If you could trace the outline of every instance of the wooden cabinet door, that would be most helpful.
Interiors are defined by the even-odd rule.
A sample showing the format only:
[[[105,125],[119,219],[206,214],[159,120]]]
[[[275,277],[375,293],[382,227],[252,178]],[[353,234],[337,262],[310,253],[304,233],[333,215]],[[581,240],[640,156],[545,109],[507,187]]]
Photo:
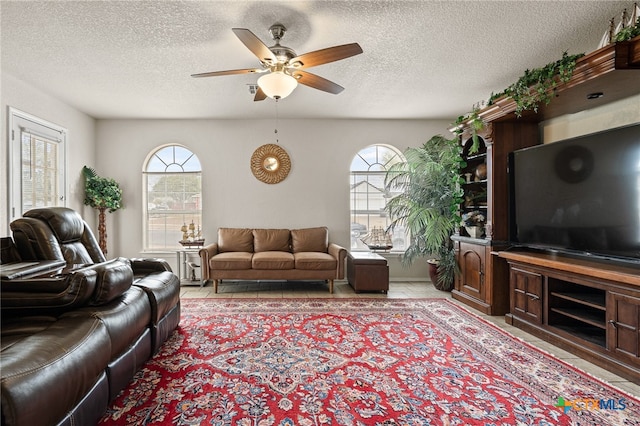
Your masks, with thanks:
[[[481,301],[486,303],[486,295],[484,278],[485,258],[485,247],[464,243],[460,243],[459,262],[461,270],[459,287],[461,292]]]
[[[640,298],[611,291],[607,293],[607,348],[617,356],[623,357],[630,361],[636,365],[640,365]]]
[[[533,323],[541,324],[543,319],[543,306],[542,302],[543,284],[543,276],[539,273],[516,266],[512,265],[510,268],[510,294],[511,292],[510,310],[513,315]]]

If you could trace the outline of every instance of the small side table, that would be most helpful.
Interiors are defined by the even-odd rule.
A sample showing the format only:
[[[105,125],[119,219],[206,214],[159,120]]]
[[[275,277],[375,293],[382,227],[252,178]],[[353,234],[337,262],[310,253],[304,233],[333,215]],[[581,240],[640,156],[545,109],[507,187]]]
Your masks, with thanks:
[[[347,259],[347,275],[348,281],[356,293],[363,291],[380,291],[387,293],[389,286],[389,270],[387,260],[381,255],[371,252],[349,252]]]
[[[176,275],[182,280],[191,280],[195,275],[194,268],[200,266],[193,262],[189,261],[189,256],[192,255],[199,256],[200,247],[195,248],[183,248],[176,251],[177,258],[177,262]],[[192,277],[188,277],[190,271],[193,274]]]

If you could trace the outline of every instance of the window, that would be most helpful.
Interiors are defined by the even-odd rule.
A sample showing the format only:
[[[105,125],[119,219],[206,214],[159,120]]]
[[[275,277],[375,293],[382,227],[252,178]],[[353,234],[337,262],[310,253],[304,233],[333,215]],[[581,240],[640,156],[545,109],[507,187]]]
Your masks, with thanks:
[[[388,168],[393,164],[404,161],[403,154],[393,147],[385,145],[373,145],[363,149],[353,158],[350,169],[350,203],[351,225],[351,249],[361,249],[366,250],[367,246],[360,240],[375,227],[386,230],[390,222],[384,209],[388,200],[397,195],[386,191],[384,181]],[[404,229],[396,228],[392,237],[393,251],[405,251],[407,237]]]
[[[21,216],[26,211],[34,208],[58,206],[64,206],[66,202],[66,160],[65,156],[66,134],[66,129],[26,113],[10,108],[9,112],[11,133],[10,138],[10,203],[11,207],[9,214],[11,220]]]
[[[144,227],[145,231],[144,246],[145,251],[159,251],[174,250],[183,236],[182,228],[186,225],[188,233],[198,234],[201,228],[202,218],[201,166],[198,157],[185,147],[178,145],[168,145],[160,148],[149,155],[143,173],[144,185]]]

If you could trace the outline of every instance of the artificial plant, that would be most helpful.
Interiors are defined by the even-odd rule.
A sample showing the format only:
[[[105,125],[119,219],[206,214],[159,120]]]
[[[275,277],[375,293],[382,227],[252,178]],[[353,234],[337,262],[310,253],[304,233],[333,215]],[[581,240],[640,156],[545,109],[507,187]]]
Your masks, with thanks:
[[[84,204],[96,209],[99,211],[99,246],[106,257],[107,253],[107,245],[106,220],[105,211],[111,213],[123,208],[122,201],[122,191],[117,182],[113,179],[98,176],[95,169],[83,166],[83,174],[85,178],[85,195]]]
[[[516,104],[515,114],[519,118],[525,110],[531,110],[537,112],[541,104],[548,105],[555,96],[558,84],[568,82],[573,74],[577,61],[584,53],[573,55],[564,52],[562,58],[543,67],[525,71],[523,75],[515,82],[499,93],[491,93],[487,106],[493,105],[497,99],[504,97],[511,97]],[[464,128],[464,124],[468,123],[473,139],[473,146],[471,152],[476,152],[479,144],[478,134],[486,125],[479,113],[481,108],[474,106],[471,112],[458,117],[453,124],[458,135]]]
[[[411,237],[410,243],[401,259],[405,265],[411,264],[416,258],[426,256],[434,257],[438,262],[436,288],[447,291],[452,289],[457,268],[451,236],[459,223],[458,209],[462,199],[460,169],[463,164],[460,145],[457,139],[449,139],[437,134],[420,147],[407,149],[404,153],[406,160],[392,165],[387,172],[385,179],[385,186],[388,192],[401,192],[397,196],[389,200],[385,208],[391,219],[390,230],[402,225],[409,230]]]
[[[573,55],[564,52],[562,58],[543,67],[530,70],[525,70],[524,75],[500,93],[491,95],[488,103],[491,105],[497,99],[504,96],[512,97],[516,104],[516,108],[515,113],[517,117],[521,116],[524,111],[529,110],[536,112],[541,104],[548,105],[555,96],[555,90],[559,84],[568,82],[573,74],[578,59],[584,55],[584,53]]]
[[[640,17],[639,15],[634,24],[621,29],[613,38],[613,42],[620,42],[629,40],[635,37],[640,35]]]

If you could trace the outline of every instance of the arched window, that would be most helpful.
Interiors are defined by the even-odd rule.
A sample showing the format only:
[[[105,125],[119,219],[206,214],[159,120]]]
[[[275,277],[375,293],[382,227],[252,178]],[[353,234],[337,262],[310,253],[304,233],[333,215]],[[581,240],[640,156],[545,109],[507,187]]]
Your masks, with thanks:
[[[351,249],[368,249],[361,239],[375,228],[386,230],[390,222],[384,209],[388,200],[396,195],[385,190],[384,180],[388,169],[391,165],[405,160],[401,152],[392,146],[378,144],[366,147],[357,153],[351,162],[350,171],[350,204],[351,226]],[[392,236],[393,251],[404,251],[406,247],[407,236],[404,230],[397,228]]]
[[[159,148],[148,156],[143,172],[144,210],[144,250],[149,251],[158,251],[175,250],[183,236],[182,227],[186,225],[188,234],[193,227],[193,233],[197,235],[202,223],[201,165],[197,156],[188,149],[179,145],[167,145]]]

